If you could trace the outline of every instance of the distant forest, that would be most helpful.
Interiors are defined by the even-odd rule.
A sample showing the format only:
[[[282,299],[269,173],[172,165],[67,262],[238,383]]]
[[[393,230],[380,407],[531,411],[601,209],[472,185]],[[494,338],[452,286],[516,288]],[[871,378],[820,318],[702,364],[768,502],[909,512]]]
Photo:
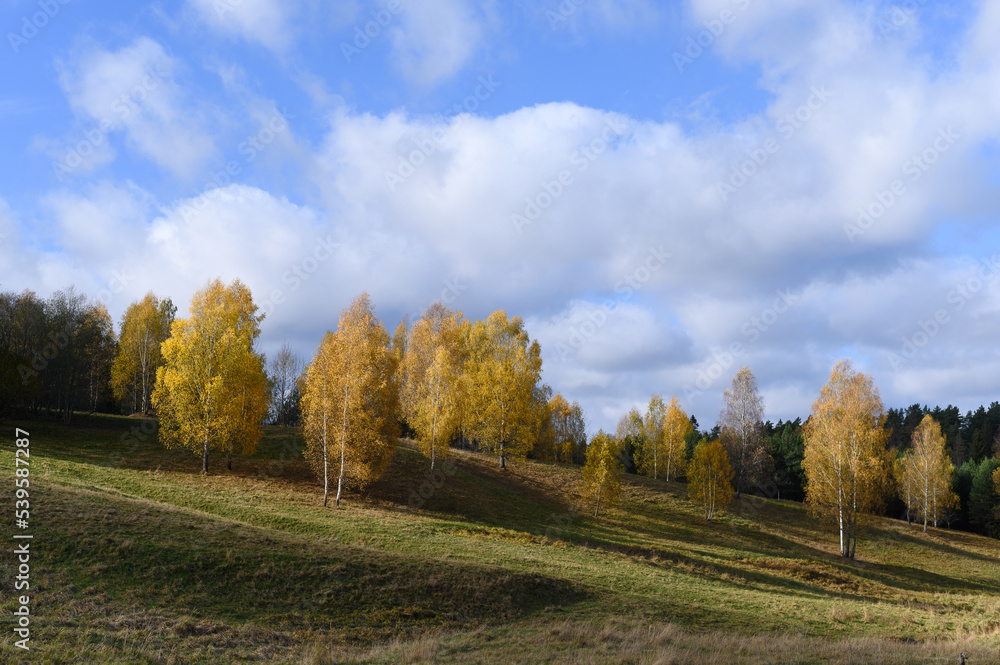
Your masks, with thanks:
[[[18,414],[57,413],[68,424],[77,412],[130,413],[147,410],[150,388],[145,381],[124,381],[131,390],[114,390],[115,364],[122,336],[117,330],[103,302],[90,300],[70,287],[44,300],[32,292],[0,292],[0,417],[9,418]],[[915,404],[905,408],[890,408],[885,412],[886,447],[898,457],[910,449],[912,435],[924,416],[929,414],[939,423],[946,442],[946,450],[955,469],[952,485],[961,507],[948,513],[943,525],[998,536],[1000,525],[995,493],[985,481],[1000,464],[1000,403],[994,402],[962,415],[957,406],[932,407]],[[803,502],[805,496],[803,419],[788,421],[759,423],[774,465],[769,480],[747,489],[750,494]],[[719,439],[721,425],[701,430],[695,416],[689,416],[693,430],[684,437],[687,460],[701,440]],[[177,310],[169,299],[157,300],[147,296],[152,318],[162,322],[162,335],[167,335]],[[298,420],[298,393],[292,389],[295,399],[268,411],[268,421],[295,424]],[[625,472],[638,472],[637,442],[625,439],[622,454]],[[907,519],[906,504],[895,495],[885,506],[886,516]],[[571,456],[573,462],[583,463],[583,454]],[[528,451],[528,457],[540,457],[538,449]],[[461,437],[453,444],[468,445]],[[989,500],[977,498],[979,494],[989,494]]]

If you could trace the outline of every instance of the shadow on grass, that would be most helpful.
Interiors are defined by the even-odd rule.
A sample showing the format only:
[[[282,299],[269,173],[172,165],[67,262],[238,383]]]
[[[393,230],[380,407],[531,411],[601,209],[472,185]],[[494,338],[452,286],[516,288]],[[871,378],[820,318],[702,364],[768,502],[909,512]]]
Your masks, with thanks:
[[[67,574],[76,587],[151,607],[173,609],[198,617],[287,627],[324,627],[336,630],[358,627],[383,637],[407,626],[452,625],[516,620],[550,606],[569,607],[589,597],[581,587],[565,580],[470,563],[452,563],[339,544],[326,539],[309,538],[153,506],[146,502],[79,489],[46,484],[39,494],[46,516],[36,535],[46,543],[46,568]]]

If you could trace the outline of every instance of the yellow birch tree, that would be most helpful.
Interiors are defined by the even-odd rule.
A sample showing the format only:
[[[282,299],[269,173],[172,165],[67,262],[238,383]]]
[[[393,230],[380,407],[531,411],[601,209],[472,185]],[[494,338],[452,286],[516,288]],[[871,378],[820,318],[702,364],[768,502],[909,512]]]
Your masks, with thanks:
[[[506,468],[507,459],[523,459],[533,447],[538,428],[535,388],[541,373],[541,351],[537,341],[531,341],[519,316],[509,319],[503,310],[496,310],[484,321],[477,321],[468,332],[467,345],[468,357],[463,378],[465,403],[463,416],[467,424],[469,436],[477,441],[483,449],[498,456],[500,469]]]
[[[453,312],[437,301],[414,324],[408,342],[396,342],[395,347],[404,346],[403,365],[399,375],[403,380],[401,401],[406,419],[415,432],[422,450],[430,459],[432,472],[437,458],[448,456],[449,442],[459,427],[458,386],[462,369],[462,360],[459,345],[459,333],[461,326],[461,314]],[[401,338],[398,330],[396,338]]]
[[[238,442],[243,452],[252,453],[260,439],[260,422],[256,421],[257,413],[233,406],[242,400],[246,390],[266,388],[266,377],[255,375],[255,371],[263,375],[263,362],[254,349],[264,315],[258,315],[248,288],[238,279],[227,286],[217,279],[193,295],[189,318],[173,321],[171,335],[162,345],[164,364],[159,368],[152,400],[160,420],[160,438],[168,446],[186,447],[202,454],[202,473],[207,474],[209,449],[226,449]],[[266,401],[266,391],[261,400]]]
[[[718,439],[709,442],[703,439],[695,448],[688,470],[688,489],[690,499],[697,505],[702,506],[707,520],[712,520],[718,510],[728,506],[732,500],[733,494],[732,479],[734,474],[726,450]]]
[[[335,506],[339,507],[344,487],[349,483],[361,490],[383,475],[392,459],[399,435],[399,390],[397,382],[397,355],[383,326],[376,318],[368,293],[362,293],[342,312],[336,332],[326,334],[313,360],[306,369],[302,389],[302,418],[307,447],[304,455],[324,485],[324,506],[328,504],[330,466],[338,473]]]
[[[917,518],[923,520],[923,531],[926,532],[929,520],[936,528],[942,514],[957,507],[958,497],[951,489],[954,468],[945,449],[946,441],[941,431],[940,424],[928,414],[922,420],[912,434],[912,450],[903,458],[900,494],[907,503],[907,507]]]
[[[111,384],[115,398],[123,405],[130,404],[130,412],[140,412],[144,414],[148,411],[157,371],[163,361],[161,345],[170,335],[170,330],[176,310],[169,298],[161,300],[150,291],[142,300],[131,303],[123,314],[117,351],[111,368]]]
[[[812,414],[804,426],[805,449],[803,465],[807,481],[806,499],[816,510],[831,515],[838,525],[841,556],[854,559],[859,531],[865,516],[881,506],[891,468],[886,459],[883,403],[871,376],[854,370],[850,360],[839,361],[812,408]]]
[[[621,442],[601,430],[591,440],[587,448],[585,465],[582,472],[583,478],[583,495],[595,501],[595,516],[596,518],[602,505],[608,506],[617,502],[621,494],[621,481],[624,467],[621,458]]]
[[[639,471],[647,475],[651,475],[654,479],[658,477],[659,469],[663,461],[666,412],[666,406],[660,393],[652,394],[645,416],[641,420],[644,429],[640,454]]]
[[[548,458],[560,462],[571,462],[580,463],[585,456],[587,444],[584,419],[582,409],[578,402],[569,403],[560,393],[556,393],[548,402],[548,408],[551,427],[551,439],[550,444],[551,452]]]
[[[672,396],[664,421],[664,434],[663,438],[664,456],[664,463],[667,481],[680,476],[685,472],[686,455],[685,437],[694,429],[688,416],[680,406],[677,396]]]

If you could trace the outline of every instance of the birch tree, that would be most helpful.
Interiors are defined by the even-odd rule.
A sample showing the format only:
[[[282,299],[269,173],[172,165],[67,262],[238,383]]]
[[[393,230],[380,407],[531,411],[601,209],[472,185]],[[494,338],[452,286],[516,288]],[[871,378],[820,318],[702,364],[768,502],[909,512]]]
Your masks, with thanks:
[[[302,401],[303,423],[307,446],[305,456],[324,485],[324,507],[328,504],[330,472],[338,474],[335,506],[339,507],[344,487],[351,484],[361,490],[383,475],[392,459],[399,433],[399,389],[397,383],[397,360],[388,334],[376,318],[368,293],[362,293],[341,314],[337,331],[326,335],[305,374]]]
[[[732,500],[733,494],[732,482],[733,472],[726,450],[718,439],[710,441],[703,439],[695,448],[688,472],[688,486],[689,496],[692,501],[703,508],[706,520],[712,520],[718,510],[728,506]]]
[[[585,457],[587,444],[585,431],[586,427],[582,409],[578,402],[569,403],[560,393],[556,393],[549,401],[547,406],[551,425],[551,459],[560,462],[569,462],[580,463]]]
[[[254,453],[263,435],[263,424],[267,416],[271,386],[266,374],[262,355],[254,351],[250,353],[243,353],[233,359],[232,371],[236,372],[240,378],[232,387],[228,404],[231,420],[236,426],[230,428],[225,445],[227,456],[227,469],[232,470],[232,459],[234,454],[250,455]]]
[[[294,417],[296,394],[298,390],[298,381],[303,370],[302,361],[293,351],[290,345],[286,341],[269,363],[269,372],[271,389],[270,410],[273,422],[281,427],[289,424],[290,415]]]
[[[631,473],[640,473],[642,454],[645,443],[645,436],[642,415],[637,408],[633,407],[619,419],[616,428],[615,436],[622,444],[623,457],[625,461],[625,471]]]
[[[733,378],[732,387],[724,391],[722,412],[720,417],[721,433],[721,440],[727,451],[734,470],[736,498],[739,498],[749,485],[762,481],[766,470],[773,466],[762,431],[764,410],[756,379],[748,367],[742,367]]]
[[[164,363],[158,370],[152,400],[160,419],[160,438],[169,447],[186,447],[202,454],[202,474],[207,474],[209,451],[214,448],[232,451],[236,443],[246,454],[255,451],[260,435],[259,412],[241,409],[243,398],[267,383],[263,373],[263,362],[254,349],[264,315],[259,315],[248,288],[238,279],[227,286],[217,279],[193,295],[189,318],[173,321],[171,335],[162,345]],[[266,396],[256,395],[261,403]]]
[[[621,442],[601,430],[592,439],[587,447],[586,460],[583,470],[583,494],[596,502],[594,516],[598,516],[602,505],[609,506],[617,502],[621,494],[621,481],[623,473],[623,464],[621,458]]]
[[[805,450],[803,465],[807,480],[806,499],[815,509],[832,517],[838,525],[840,553],[845,558],[854,558],[859,531],[865,516],[880,506],[883,501],[887,475],[890,471],[885,449],[884,407],[871,375],[855,371],[850,360],[843,360],[836,365],[812,408],[812,415],[804,426]]]
[[[912,450],[903,458],[900,488],[901,497],[907,502],[908,511],[923,521],[923,532],[927,531],[928,521],[937,527],[940,515],[957,507],[957,495],[951,490],[954,468],[945,449],[945,438],[941,432],[940,424],[926,414],[912,435]]]
[[[171,326],[176,314],[176,308],[169,298],[161,299],[149,291],[142,300],[131,303],[123,314],[117,350],[112,367],[111,382],[115,398],[121,403],[130,405],[130,412],[147,413],[158,368],[163,364],[161,345],[170,335]]]
[[[657,393],[652,395],[645,415],[642,419],[643,433],[639,471],[656,479],[663,460],[665,427],[667,409],[661,394]]]
[[[534,389],[540,378],[541,370],[541,350],[537,341],[531,341],[519,316],[509,319],[503,310],[496,310],[484,321],[477,321],[469,330],[467,345],[468,357],[463,378],[466,404],[464,414],[468,424],[468,433],[485,450],[498,456],[500,469],[505,469],[507,459],[523,459],[533,446],[538,422]]]
[[[677,396],[672,396],[664,421],[664,431],[663,442],[666,477],[668,481],[681,475],[685,472],[686,458],[686,449],[685,440],[687,435],[694,429],[688,416],[680,406]]]
[[[398,353],[403,349],[402,361],[403,367],[398,374],[403,380],[401,401],[405,418],[415,432],[422,450],[430,459],[432,472],[438,458],[448,455],[450,440],[459,427],[459,383],[463,365],[459,343],[461,315],[452,312],[441,303],[434,303],[415,323],[407,341],[397,341],[393,344]],[[397,331],[396,340],[400,340],[401,334]]]

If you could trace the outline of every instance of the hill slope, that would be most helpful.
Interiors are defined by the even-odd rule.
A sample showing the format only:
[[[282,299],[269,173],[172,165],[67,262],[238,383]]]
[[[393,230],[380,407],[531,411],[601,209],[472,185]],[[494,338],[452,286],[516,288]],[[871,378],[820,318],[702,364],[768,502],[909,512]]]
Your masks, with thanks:
[[[383,662],[838,662],[946,662],[964,651],[976,662],[990,662],[1000,645],[1000,549],[996,541],[944,530],[920,531],[894,521],[878,520],[859,546],[857,563],[836,556],[835,533],[796,504],[747,498],[717,523],[706,523],[687,500],[684,485],[629,476],[623,505],[594,520],[576,495],[579,467],[528,461],[502,473],[486,456],[456,451],[453,464],[430,476],[428,460],[404,441],[387,475],[362,496],[348,492],[341,511],[321,507],[321,489],[303,463],[295,431],[270,428],[257,456],[235,460],[233,472],[216,459],[212,475],[202,478],[196,457],[124,435],[138,420],[93,416],[70,429],[46,422],[16,424],[32,432],[34,655],[52,663]],[[2,560],[3,578],[10,581],[14,566],[9,555]],[[11,639],[3,641],[0,657],[16,655]],[[3,511],[12,514],[11,493],[3,492]],[[5,469],[13,466],[9,444],[2,453]],[[14,611],[14,601],[4,593],[3,611]]]

